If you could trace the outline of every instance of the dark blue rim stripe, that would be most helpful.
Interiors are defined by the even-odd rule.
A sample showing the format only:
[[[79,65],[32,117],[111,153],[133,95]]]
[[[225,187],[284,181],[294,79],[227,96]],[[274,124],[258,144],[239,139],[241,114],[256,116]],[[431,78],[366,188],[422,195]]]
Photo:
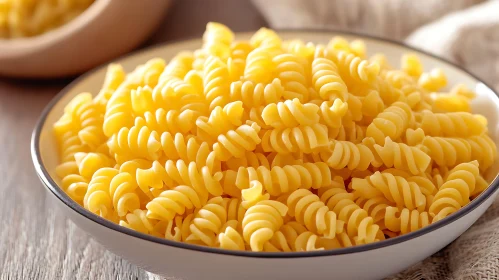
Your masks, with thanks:
[[[82,75],[67,86],[46,106],[32,134],[31,149],[33,163],[41,181],[56,197],[73,210],[92,221],[115,231],[148,241],[164,245],[185,249],[210,253],[244,257],[269,258],[294,258],[328,256],[356,253],[377,249],[407,241],[433,231],[449,224],[468,214],[489,198],[499,188],[499,180],[497,176],[485,191],[467,205],[455,213],[435,223],[416,231],[393,238],[369,244],[331,250],[306,252],[286,252],[276,253],[236,251],[201,246],[173,241],[144,234],[115,224],[90,212],[75,202],[54,182],[42,162],[40,151],[40,134],[49,113],[61,98],[76,85],[83,81],[90,75],[108,66],[108,62]],[[359,33],[336,30],[314,29],[277,29],[277,33],[304,32],[322,33],[329,36],[340,35],[347,35],[366,38],[394,45],[427,55],[441,62],[452,66],[464,72],[485,85],[494,92],[496,96],[499,96],[496,91],[473,74],[454,63],[424,51],[393,40]],[[118,62],[124,58],[149,51],[164,45],[181,42],[194,38],[171,41],[164,44],[159,44],[122,56],[114,61]]]

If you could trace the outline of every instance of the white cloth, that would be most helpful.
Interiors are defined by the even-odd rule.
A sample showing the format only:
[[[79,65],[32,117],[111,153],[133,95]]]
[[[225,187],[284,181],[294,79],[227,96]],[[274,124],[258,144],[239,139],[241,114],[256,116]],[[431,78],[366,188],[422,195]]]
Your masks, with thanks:
[[[499,0],[493,0],[481,4],[461,11],[450,14],[432,23],[426,25],[413,32],[405,41],[410,44],[456,62],[477,75],[485,81],[499,89]]]

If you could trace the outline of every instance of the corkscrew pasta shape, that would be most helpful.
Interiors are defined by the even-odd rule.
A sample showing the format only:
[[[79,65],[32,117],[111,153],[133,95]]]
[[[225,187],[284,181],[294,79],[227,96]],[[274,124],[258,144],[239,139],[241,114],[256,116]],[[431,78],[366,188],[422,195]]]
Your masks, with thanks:
[[[306,163],[299,165],[285,165],[284,167],[276,166],[269,168],[262,166],[257,168],[249,167],[240,167],[234,182],[239,189],[248,189],[251,181],[256,180],[262,183],[265,191],[274,196],[277,196],[282,194],[291,192],[299,188],[308,189],[313,188],[318,189],[331,183],[331,174],[327,165],[321,161],[317,163]]]
[[[408,182],[405,178],[387,173],[380,173],[379,171],[364,179],[360,179],[356,178],[352,179],[352,188],[361,196],[368,199],[379,197],[384,197],[389,201],[396,204],[398,208],[404,207],[410,210],[417,209],[425,209],[427,201],[421,190],[415,182]]]
[[[312,82],[314,86],[316,91],[320,94],[321,98],[327,100],[334,100],[337,98],[345,102],[348,98],[348,91],[347,87],[344,82],[341,78],[339,74],[337,65],[333,61],[323,58],[316,58],[312,63]]]
[[[342,233],[344,225],[343,221],[338,221],[335,212],[331,211],[320,199],[317,195],[306,189],[298,189],[290,194],[287,200],[288,212],[291,217],[295,217],[298,222],[305,225],[307,229],[314,233],[322,235],[326,238],[330,238],[331,239],[335,237],[337,233]]]
[[[409,126],[411,122],[413,117],[412,112],[410,108],[406,103],[400,102],[396,102],[389,107],[375,118],[371,124],[367,127],[366,134],[367,137],[373,137],[377,144],[383,144],[386,137],[389,137],[393,140],[397,140],[402,134]]]
[[[319,119],[318,110],[319,112],[319,107],[314,104],[302,104],[296,97],[295,99],[282,102],[269,104],[262,110],[262,117],[265,123],[266,124],[275,128],[296,127],[300,125],[306,126],[318,123]]]
[[[301,126],[290,128],[268,130],[263,135],[261,139],[262,147],[265,152],[270,152],[287,153],[298,152],[311,153],[318,148],[325,147],[328,142],[327,127],[319,123],[309,126]]]
[[[264,200],[249,208],[246,212],[242,222],[243,234],[244,239],[250,246],[251,250],[256,251],[262,251],[265,243],[269,241],[277,230],[283,225],[283,216],[285,216],[288,210],[286,205],[277,201]]]

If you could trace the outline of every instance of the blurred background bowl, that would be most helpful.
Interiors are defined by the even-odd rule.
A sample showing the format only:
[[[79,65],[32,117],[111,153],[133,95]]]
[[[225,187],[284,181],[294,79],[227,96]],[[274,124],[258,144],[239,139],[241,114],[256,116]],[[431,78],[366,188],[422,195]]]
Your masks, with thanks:
[[[127,52],[134,48],[148,38],[162,20],[173,0],[149,0],[131,1],[97,0],[89,8],[76,18],[60,27],[43,34],[33,37],[9,39],[0,39],[0,75],[21,78],[50,78],[74,76]]]

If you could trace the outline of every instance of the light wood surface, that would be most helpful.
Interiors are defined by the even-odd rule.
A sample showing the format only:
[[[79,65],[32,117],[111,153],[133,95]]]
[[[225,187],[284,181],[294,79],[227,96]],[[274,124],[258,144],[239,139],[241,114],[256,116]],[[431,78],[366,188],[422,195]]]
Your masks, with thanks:
[[[49,204],[45,189],[39,181],[32,166],[30,151],[30,139],[33,128],[43,108],[70,80],[42,81],[10,80],[0,77],[0,280],[15,279],[41,279],[45,280],[70,279],[159,279],[107,251],[63,216],[54,206]],[[235,31],[245,31],[254,30],[263,25],[263,21],[249,1],[182,0],[175,3],[163,23],[146,45],[177,39],[201,35],[207,21],[218,21],[230,25]]]

